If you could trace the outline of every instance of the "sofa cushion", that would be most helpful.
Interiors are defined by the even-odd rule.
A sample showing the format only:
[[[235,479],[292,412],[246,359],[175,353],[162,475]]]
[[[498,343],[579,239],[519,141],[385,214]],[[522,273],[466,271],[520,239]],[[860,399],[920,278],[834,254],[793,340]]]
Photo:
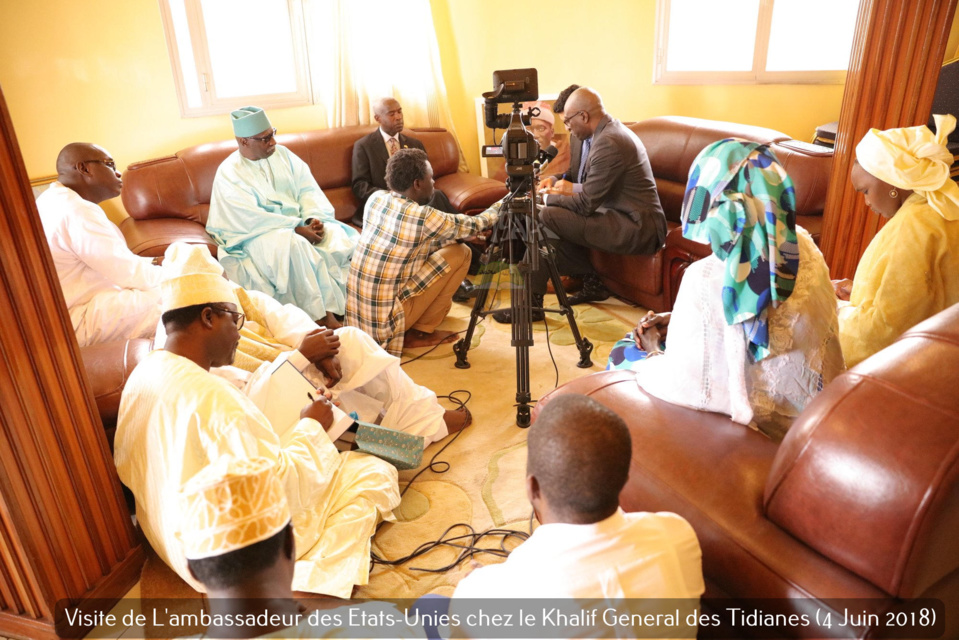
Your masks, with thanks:
[[[138,220],[166,217],[188,219],[205,226],[209,205],[211,186],[216,170],[225,158],[238,148],[234,140],[199,145],[183,150],[175,155],[131,164],[123,174],[124,187],[121,194],[124,207],[131,218]]]
[[[679,223],[689,169],[699,152],[709,144],[730,137],[737,137],[770,146],[794,181],[797,195],[797,212],[803,216],[822,216],[831,169],[833,150],[791,139],[786,134],[772,129],[734,123],[675,116],[664,116],[627,124],[643,142],[649,156],[663,208],[668,221]],[[808,221],[804,226],[817,238],[822,222]]]
[[[765,489],[765,508],[771,520],[837,563],[870,580],[882,590],[902,598],[918,597],[946,576],[959,572],[959,544],[955,544],[959,523],[959,337],[959,304],[912,328],[894,344],[865,361],[830,384],[793,424],[779,450]]]
[[[435,179],[445,176],[456,174],[458,170],[460,157],[459,150],[453,137],[445,129],[435,128],[416,128],[409,131],[409,135],[420,140],[423,144],[433,170]]]

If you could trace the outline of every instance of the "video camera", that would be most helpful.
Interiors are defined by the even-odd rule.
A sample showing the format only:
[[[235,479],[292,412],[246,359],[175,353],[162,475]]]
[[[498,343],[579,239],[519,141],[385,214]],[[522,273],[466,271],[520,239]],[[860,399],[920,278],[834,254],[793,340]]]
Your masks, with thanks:
[[[555,148],[551,147],[552,153],[541,151],[533,135],[526,129],[532,117],[539,115],[539,108],[531,107],[524,115],[521,102],[538,100],[538,80],[536,68],[501,70],[493,72],[494,91],[483,94],[485,123],[490,129],[506,129],[499,146],[488,145],[483,147],[483,157],[502,157],[505,161],[510,191],[515,191],[521,187],[524,180],[534,175],[534,162],[544,163],[556,155]],[[498,114],[498,104],[512,103],[512,114]]]
[[[517,391],[516,395],[517,425],[524,428],[531,423],[530,362],[529,349],[533,344],[532,315],[534,311],[557,313],[566,317],[580,356],[577,366],[584,368],[592,366],[590,355],[593,345],[580,334],[557,268],[553,249],[547,240],[537,213],[538,201],[534,189],[540,168],[557,154],[553,145],[541,152],[535,137],[525,128],[540,111],[534,107],[522,114],[522,102],[538,100],[537,72],[534,68],[493,72],[494,91],[483,94],[485,124],[492,129],[505,128],[501,146],[483,146],[483,157],[503,157],[506,162],[508,194],[503,198],[499,219],[493,228],[487,248],[482,257],[481,278],[466,334],[453,347],[457,368],[465,369],[470,367],[467,357],[478,320],[494,312],[486,307],[493,275],[502,269],[502,260],[515,267],[515,272],[519,277],[518,286],[510,286],[511,344],[516,350]],[[530,279],[540,268],[541,257],[555,290],[559,309],[546,308],[540,296],[534,309]],[[512,114],[497,114],[499,103],[512,103]]]

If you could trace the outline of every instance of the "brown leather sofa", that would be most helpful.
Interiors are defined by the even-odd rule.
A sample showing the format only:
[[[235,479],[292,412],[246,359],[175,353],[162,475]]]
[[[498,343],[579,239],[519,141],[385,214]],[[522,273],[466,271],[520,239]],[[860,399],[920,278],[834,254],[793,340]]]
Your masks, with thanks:
[[[532,415],[560,393],[585,393],[614,410],[625,419],[632,435],[633,456],[629,480],[619,500],[626,511],[671,511],[689,520],[701,542],[707,596],[745,602],[751,598],[774,598],[765,603],[767,613],[810,613],[814,606],[831,607],[830,598],[863,598],[850,608],[881,614],[909,609],[911,598],[938,598],[946,605],[944,635],[898,635],[883,627],[856,627],[846,635],[818,627],[768,632],[763,637],[959,637],[959,393],[959,308],[958,304],[914,327],[890,346],[837,378],[799,416],[780,445],[724,416],[676,406],[645,394],[630,371],[601,372],[574,380],[541,399]],[[742,629],[728,637],[760,635],[754,630]]]
[[[215,256],[216,244],[205,231],[213,180],[217,169],[224,159],[238,147],[234,139],[189,147],[173,155],[130,165],[123,174],[122,202],[129,216],[120,226],[129,247],[137,254],[147,256],[162,255],[166,247],[175,240],[208,245]],[[348,223],[357,205],[351,189],[351,163],[353,143],[373,130],[372,126],[356,126],[277,135],[277,142],[287,147],[309,165],[316,180],[333,205],[337,219]],[[422,141],[432,164],[437,188],[443,190],[457,210],[466,213],[480,212],[507,194],[502,182],[457,171],[459,156],[453,135],[444,129],[414,129],[406,132]]]
[[[133,339],[125,341],[113,341],[80,348],[81,356],[87,376],[90,381],[94,397],[106,434],[109,446],[112,452],[121,395],[126,382],[136,365],[147,356],[152,348],[153,341],[149,339]]]
[[[669,232],[663,248],[652,256],[620,255],[596,251],[591,252],[592,263],[609,289],[617,295],[656,311],[671,310],[680,281],[687,265],[710,254],[709,247],[683,239],[680,224],[680,217],[689,168],[700,151],[713,142],[729,137],[736,137],[769,145],[794,181],[797,199],[797,223],[807,229],[817,241],[822,227],[822,216],[832,163],[833,149],[793,140],[780,131],[747,125],[685,117],[667,116],[627,124],[639,137],[646,148],[668,224]]]

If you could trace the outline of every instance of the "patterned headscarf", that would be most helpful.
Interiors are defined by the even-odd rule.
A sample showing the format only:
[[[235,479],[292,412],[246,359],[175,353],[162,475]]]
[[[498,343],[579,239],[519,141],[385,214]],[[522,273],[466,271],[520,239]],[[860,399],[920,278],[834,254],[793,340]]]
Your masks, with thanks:
[[[722,293],[727,325],[741,324],[753,359],[758,362],[768,355],[769,338],[767,317],[770,304],[775,308],[792,293],[799,264],[798,244],[795,231],[796,203],[794,185],[768,146],[731,138],[711,144],[702,151],[691,166],[682,212],[684,238],[710,244],[714,254],[726,263]]]

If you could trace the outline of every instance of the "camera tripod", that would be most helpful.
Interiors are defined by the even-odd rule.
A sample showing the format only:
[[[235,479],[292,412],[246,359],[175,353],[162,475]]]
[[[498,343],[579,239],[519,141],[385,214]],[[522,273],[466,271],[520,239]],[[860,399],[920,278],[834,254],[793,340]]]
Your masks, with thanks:
[[[505,253],[509,264],[515,264],[521,278],[521,285],[510,288],[510,310],[512,322],[512,334],[511,343],[516,352],[516,399],[517,413],[516,424],[523,429],[530,425],[530,372],[529,349],[533,344],[531,274],[538,269],[540,260],[544,261],[555,290],[559,308],[535,308],[547,313],[555,313],[566,316],[580,356],[577,366],[584,369],[593,366],[590,357],[593,345],[580,334],[556,265],[553,247],[547,242],[541,240],[544,236],[536,208],[532,177],[528,176],[520,179],[520,184],[504,201],[504,209],[492,232],[489,244],[481,259],[479,291],[474,303],[466,335],[452,347],[456,356],[455,366],[463,370],[470,367],[467,356],[478,319],[499,310],[485,310],[495,269],[488,265],[501,263]],[[518,260],[520,240],[525,248],[522,258]],[[515,194],[524,191],[529,195],[515,199]]]

